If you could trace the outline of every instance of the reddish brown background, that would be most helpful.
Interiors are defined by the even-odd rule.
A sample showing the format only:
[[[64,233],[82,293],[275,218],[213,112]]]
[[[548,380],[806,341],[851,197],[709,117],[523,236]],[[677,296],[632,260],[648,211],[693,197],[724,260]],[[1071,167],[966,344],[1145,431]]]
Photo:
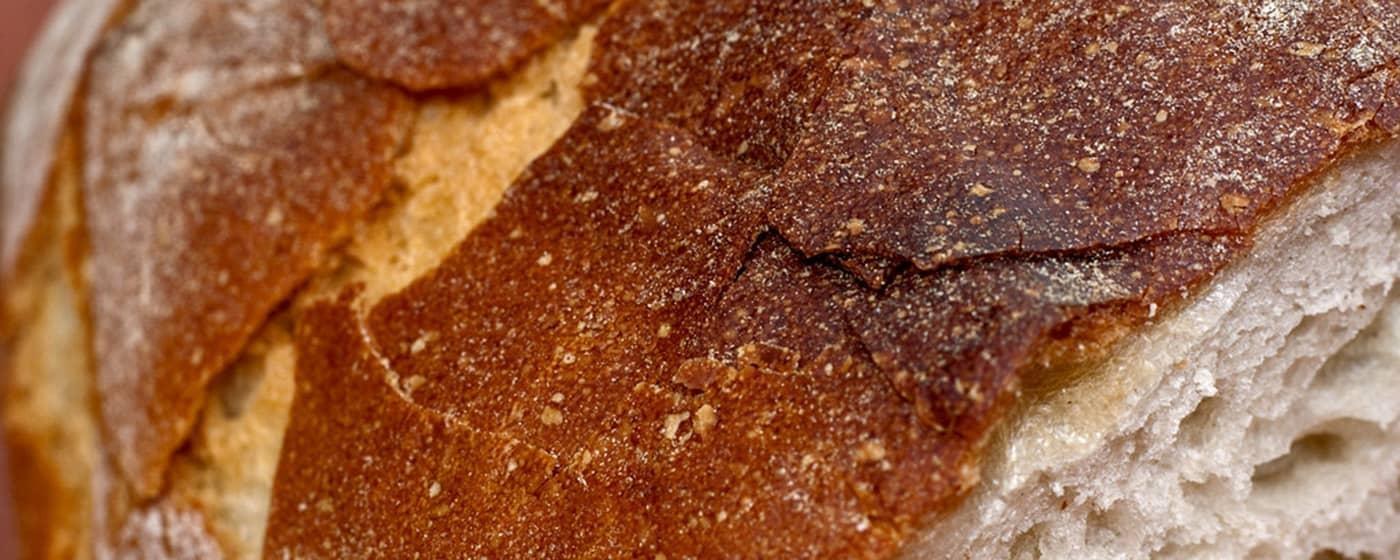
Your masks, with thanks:
[[[7,98],[18,66],[27,46],[37,32],[53,0],[0,0],[0,98]],[[15,510],[10,498],[9,481],[6,471],[8,462],[3,445],[0,441],[0,560],[17,558],[17,544],[14,531]],[[7,102],[0,107],[9,108]]]

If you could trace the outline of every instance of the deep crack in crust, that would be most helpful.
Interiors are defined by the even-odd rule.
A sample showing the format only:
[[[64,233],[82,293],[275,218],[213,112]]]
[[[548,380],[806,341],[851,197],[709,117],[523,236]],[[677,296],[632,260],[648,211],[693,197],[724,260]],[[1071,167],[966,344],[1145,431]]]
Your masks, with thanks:
[[[972,483],[976,447],[1023,371],[1066,335],[1092,340],[1137,324],[1152,305],[1169,304],[1239,253],[1258,219],[1356,145],[1393,134],[1399,124],[1395,4],[1358,0],[1324,11],[1264,14],[1194,2],[1158,4],[1038,3],[1012,15],[998,5],[819,2],[777,6],[738,2],[623,2],[605,19],[588,94],[594,106],[567,137],[523,176],[489,224],[472,233],[442,267],[358,319],[334,303],[318,306],[299,322],[302,382],[277,487],[268,549],[332,552],[411,521],[486,527],[499,535],[476,544],[488,552],[605,554],[622,550],[708,551],[742,541],[755,553],[879,555],[898,547],[907,529]],[[191,385],[136,377],[149,391],[180,391],[180,398],[138,396],[148,404],[186,408],[155,425],[164,440],[123,460],[142,495],[155,493],[165,457],[183,438],[210,377],[232,358],[271,306],[288,294],[339,228],[316,222],[308,235],[268,243],[299,256],[252,298],[220,298],[223,274],[250,262],[202,263],[223,256],[170,246],[168,213],[151,211],[136,227],[166,241],[126,252],[104,246],[121,202],[143,199],[128,183],[101,202],[101,165],[89,164],[88,198],[93,245],[95,322],[128,314],[146,291],[118,289],[137,265],[176,257],[170,277],[235,308],[232,335],[172,327],[222,310],[182,305],[151,325],[196,339],[151,353],[154,362],[198,362]],[[262,20],[300,46],[286,48],[240,49],[203,47],[242,40],[228,6],[277,12],[283,4],[180,3],[176,15],[221,6],[184,23],[223,30],[157,42],[177,63],[185,56],[251,90],[158,70],[152,83],[174,90],[144,97],[145,84],[102,79],[118,94],[88,98],[90,142],[107,112],[130,130],[177,128],[192,114],[217,120],[244,100],[332,80],[395,98],[389,89],[335,71],[318,31],[294,22],[311,12]],[[527,496],[504,484],[498,497],[525,509],[505,517],[405,498],[418,485],[431,499],[458,482],[491,475],[470,462],[450,461],[361,496],[347,480],[383,480],[380,463],[329,481],[338,453],[363,447],[387,459],[421,456],[430,446],[373,429],[350,439],[340,425],[382,413],[413,433],[446,433],[470,455],[519,438],[557,462]],[[569,26],[568,17],[511,31],[523,47],[486,62],[443,57],[464,38],[429,34],[409,44],[421,66],[396,64],[400,53],[345,44],[348,35],[398,35],[404,20],[366,18],[365,3],[345,2],[347,27],[328,26],[340,56],[352,66],[411,88],[465,86],[508,68]],[[390,392],[344,408],[324,395],[373,393],[334,373],[365,371],[395,383]],[[147,193],[190,209],[200,206],[199,181],[175,180]],[[324,156],[347,148],[310,118],[281,123],[295,139],[325,140]],[[389,362],[364,364],[325,354],[366,344]],[[280,225],[285,210],[256,196],[239,208]],[[561,500],[603,521],[579,532],[574,517],[551,517]],[[331,348],[321,342],[361,320],[368,335]],[[378,195],[367,191],[333,222],[346,226]],[[252,229],[236,228],[224,248],[267,242]],[[439,531],[405,546],[450,553]],[[511,7],[490,2],[456,13],[477,26],[486,11]],[[237,128],[287,120],[290,110],[265,113]],[[563,479],[557,460],[569,460],[584,488]],[[141,5],[154,28],[166,17],[152,0]],[[96,334],[99,368],[117,360]],[[563,3],[570,18],[597,8],[595,3]],[[388,156],[401,133],[386,132],[377,145]],[[547,551],[512,538],[555,537]],[[420,73],[413,77],[375,73],[375,65]],[[599,329],[562,330],[581,316]],[[543,515],[531,528],[518,514]]]

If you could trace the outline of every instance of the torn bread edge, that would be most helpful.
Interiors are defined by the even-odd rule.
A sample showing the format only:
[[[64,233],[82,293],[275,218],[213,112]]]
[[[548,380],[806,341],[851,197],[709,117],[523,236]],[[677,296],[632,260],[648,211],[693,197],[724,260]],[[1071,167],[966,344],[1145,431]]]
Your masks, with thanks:
[[[982,482],[958,509],[933,521],[905,551],[908,558],[1302,558],[1322,552],[1400,556],[1400,295],[1392,287],[1400,274],[1400,141],[1389,141],[1343,161],[1261,229],[1254,249],[1215,278],[1192,302],[1129,336],[1108,359],[1063,388],[1027,397],[990,442],[982,466]]]

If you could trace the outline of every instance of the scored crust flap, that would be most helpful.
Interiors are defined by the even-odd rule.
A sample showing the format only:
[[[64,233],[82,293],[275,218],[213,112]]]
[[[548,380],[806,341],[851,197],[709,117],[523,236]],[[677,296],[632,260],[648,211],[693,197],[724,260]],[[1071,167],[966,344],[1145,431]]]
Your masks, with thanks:
[[[475,86],[500,75],[559,38],[608,4],[607,0],[404,0],[389,2],[378,0],[321,0],[327,31],[341,60],[354,69],[374,78],[388,80],[412,90],[425,90]]]
[[[391,162],[407,132],[412,105],[398,92],[337,70],[310,4],[301,1],[275,2],[146,0],[113,33],[94,60],[85,110],[86,154],[84,193],[90,251],[92,332],[105,447],[139,496],[149,497],[159,489],[164,466],[193,424],[210,378],[228,364],[270,310],[310,273],[321,252],[368,209],[389,182]]]

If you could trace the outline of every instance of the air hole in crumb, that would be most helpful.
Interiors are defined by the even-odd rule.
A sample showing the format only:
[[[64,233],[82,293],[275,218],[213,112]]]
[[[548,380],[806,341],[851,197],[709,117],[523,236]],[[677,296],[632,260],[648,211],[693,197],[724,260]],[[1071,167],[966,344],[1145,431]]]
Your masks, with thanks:
[[[1305,315],[1299,321],[1290,331],[1284,339],[1290,341],[1307,340],[1307,341],[1316,340],[1320,330],[1325,328],[1330,321],[1326,313],[1321,315]]]
[[[1220,397],[1213,396],[1203,398],[1197,405],[1195,409],[1182,419],[1179,429],[1179,437],[1185,443],[1193,447],[1201,447],[1206,445],[1217,431],[1218,412],[1224,405]]]
[[[1295,477],[1306,465],[1341,461],[1344,456],[1346,448],[1346,440],[1339,435],[1328,433],[1314,433],[1297,438],[1292,444],[1287,454],[1256,466],[1252,479],[1255,485],[1268,486],[1284,483]]]
[[[1222,478],[1214,475],[1202,481],[1183,481],[1181,485],[1182,498],[1194,506],[1202,510],[1210,510],[1216,508],[1222,496],[1226,496],[1229,492]]]
[[[1373,554],[1363,553],[1357,556],[1350,556],[1330,548],[1319,550],[1310,557],[1310,560],[1372,560],[1376,558]]]
[[[265,362],[264,356],[257,354],[242,357],[222,376],[216,382],[215,390],[224,418],[237,419],[245,412],[264,376]]]
[[[1387,325],[1386,316],[1383,312],[1372,320],[1372,322],[1359,332],[1340,350],[1327,358],[1311,381],[1310,387],[1319,388],[1338,387],[1351,382],[1349,375],[1355,370],[1350,366],[1356,358],[1356,351],[1365,352],[1364,348],[1373,341],[1382,336],[1382,332],[1391,327]],[[1400,288],[1392,288],[1391,292],[1382,294],[1381,287],[1377,286],[1363,293],[1362,300],[1367,301],[1379,301],[1392,302],[1385,305],[1393,305],[1396,300],[1400,298]],[[1362,305],[1363,310],[1367,307]]]
[[[1122,508],[1122,504],[1119,502],[1107,508],[1092,507],[1085,518],[1086,530],[1089,539],[1095,542],[1111,542],[1124,540],[1125,536],[1120,532],[1120,528],[1136,527],[1140,522]]]
[[[1043,531],[1042,524],[1037,523],[1017,536],[1012,543],[1010,550],[1009,558],[1020,560],[1040,559],[1042,555],[1039,547],[1040,539],[1040,535]]]

